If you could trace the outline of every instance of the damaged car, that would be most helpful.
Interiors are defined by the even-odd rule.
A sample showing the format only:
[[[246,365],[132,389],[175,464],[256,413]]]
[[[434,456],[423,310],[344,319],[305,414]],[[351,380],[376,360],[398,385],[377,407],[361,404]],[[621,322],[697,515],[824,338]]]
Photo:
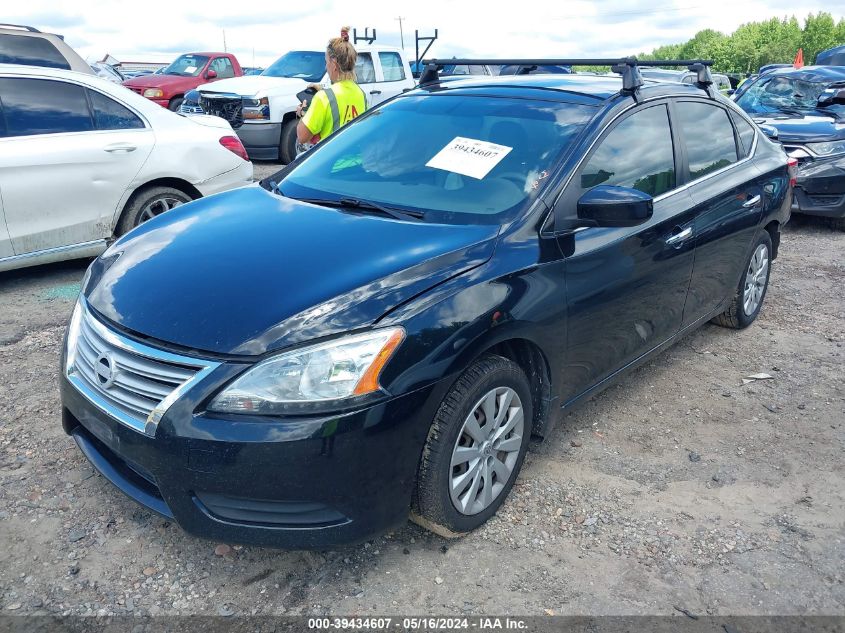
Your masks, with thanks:
[[[737,104],[751,116],[756,123],[777,129],[777,137],[790,157],[797,160],[797,180],[794,192],[792,212],[829,218],[835,228],[845,231],[845,66],[815,66],[799,69],[788,68],[776,70],[761,76],[737,99]]]

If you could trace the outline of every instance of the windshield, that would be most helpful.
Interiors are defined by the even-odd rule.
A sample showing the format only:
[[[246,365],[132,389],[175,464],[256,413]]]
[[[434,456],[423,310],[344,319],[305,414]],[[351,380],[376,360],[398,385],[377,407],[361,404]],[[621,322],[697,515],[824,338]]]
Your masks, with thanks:
[[[295,198],[337,200],[341,197],[370,201],[400,209],[423,212],[425,221],[460,224],[496,224],[506,221],[533,200],[561,156],[596,111],[595,107],[537,100],[444,95],[401,97],[366,115],[327,141],[280,183],[281,194]]]
[[[182,55],[164,69],[162,74],[194,77],[198,76],[208,61],[208,57],[199,55]]]
[[[819,97],[827,86],[828,82],[811,82],[792,77],[782,76],[763,75],[740,96],[736,103],[745,111],[752,114],[763,114],[773,112],[793,110],[816,110]]]
[[[260,74],[263,76],[278,77],[300,78],[307,82],[319,82],[326,73],[325,56],[324,52],[304,51],[291,51],[281,57]]]

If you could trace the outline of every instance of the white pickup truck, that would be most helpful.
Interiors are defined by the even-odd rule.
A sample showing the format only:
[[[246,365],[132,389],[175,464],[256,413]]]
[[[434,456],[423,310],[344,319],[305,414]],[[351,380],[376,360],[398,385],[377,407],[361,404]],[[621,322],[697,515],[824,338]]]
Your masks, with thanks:
[[[237,77],[199,86],[199,103],[184,102],[181,111],[186,114],[202,112],[222,117],[232,125],[252,160],[279,160],[286,164],[295,158],[296,122],[295,112],[299,102],[297,95],[310,84],[318,83],[327,86],[331,83],[325,71],[324,50],[314,51],[292,51],[285,54],[259,75]],[[408,59],[401,49],[377,45],[359,47],[356,68],[357,83],[364,90],[369,107],[415,86]]]

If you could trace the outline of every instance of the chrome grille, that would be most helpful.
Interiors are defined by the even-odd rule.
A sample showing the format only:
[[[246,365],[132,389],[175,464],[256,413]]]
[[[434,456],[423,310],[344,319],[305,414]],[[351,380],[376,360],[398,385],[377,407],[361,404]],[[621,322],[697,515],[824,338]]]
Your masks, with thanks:
[[[192,104],[190,105],[183,102],[180,107],[180,114],[204,114],[203,108],[196,104]]]
[[[105,412],[131,428],[153,436],[158,423],[170,405],[193,384],[209,373],[219,364],[173,354],[135,342],[116,333],[97,320],[81,298],[71,320],[68,343],[67,377],[86,398]]]

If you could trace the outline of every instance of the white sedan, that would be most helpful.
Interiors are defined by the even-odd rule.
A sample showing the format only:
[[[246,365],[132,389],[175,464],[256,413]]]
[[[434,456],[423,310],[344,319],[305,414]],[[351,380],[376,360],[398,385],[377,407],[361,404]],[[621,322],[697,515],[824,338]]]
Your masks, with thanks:
[[[229,124],[221,118],[209,116],[182,117],[130,91],[92,75],[54,69],[0,64],[0,271],[73,258],[97,256],[111,240],[152,217],[193,199],[252,183],[253,167],[242,145]]]

